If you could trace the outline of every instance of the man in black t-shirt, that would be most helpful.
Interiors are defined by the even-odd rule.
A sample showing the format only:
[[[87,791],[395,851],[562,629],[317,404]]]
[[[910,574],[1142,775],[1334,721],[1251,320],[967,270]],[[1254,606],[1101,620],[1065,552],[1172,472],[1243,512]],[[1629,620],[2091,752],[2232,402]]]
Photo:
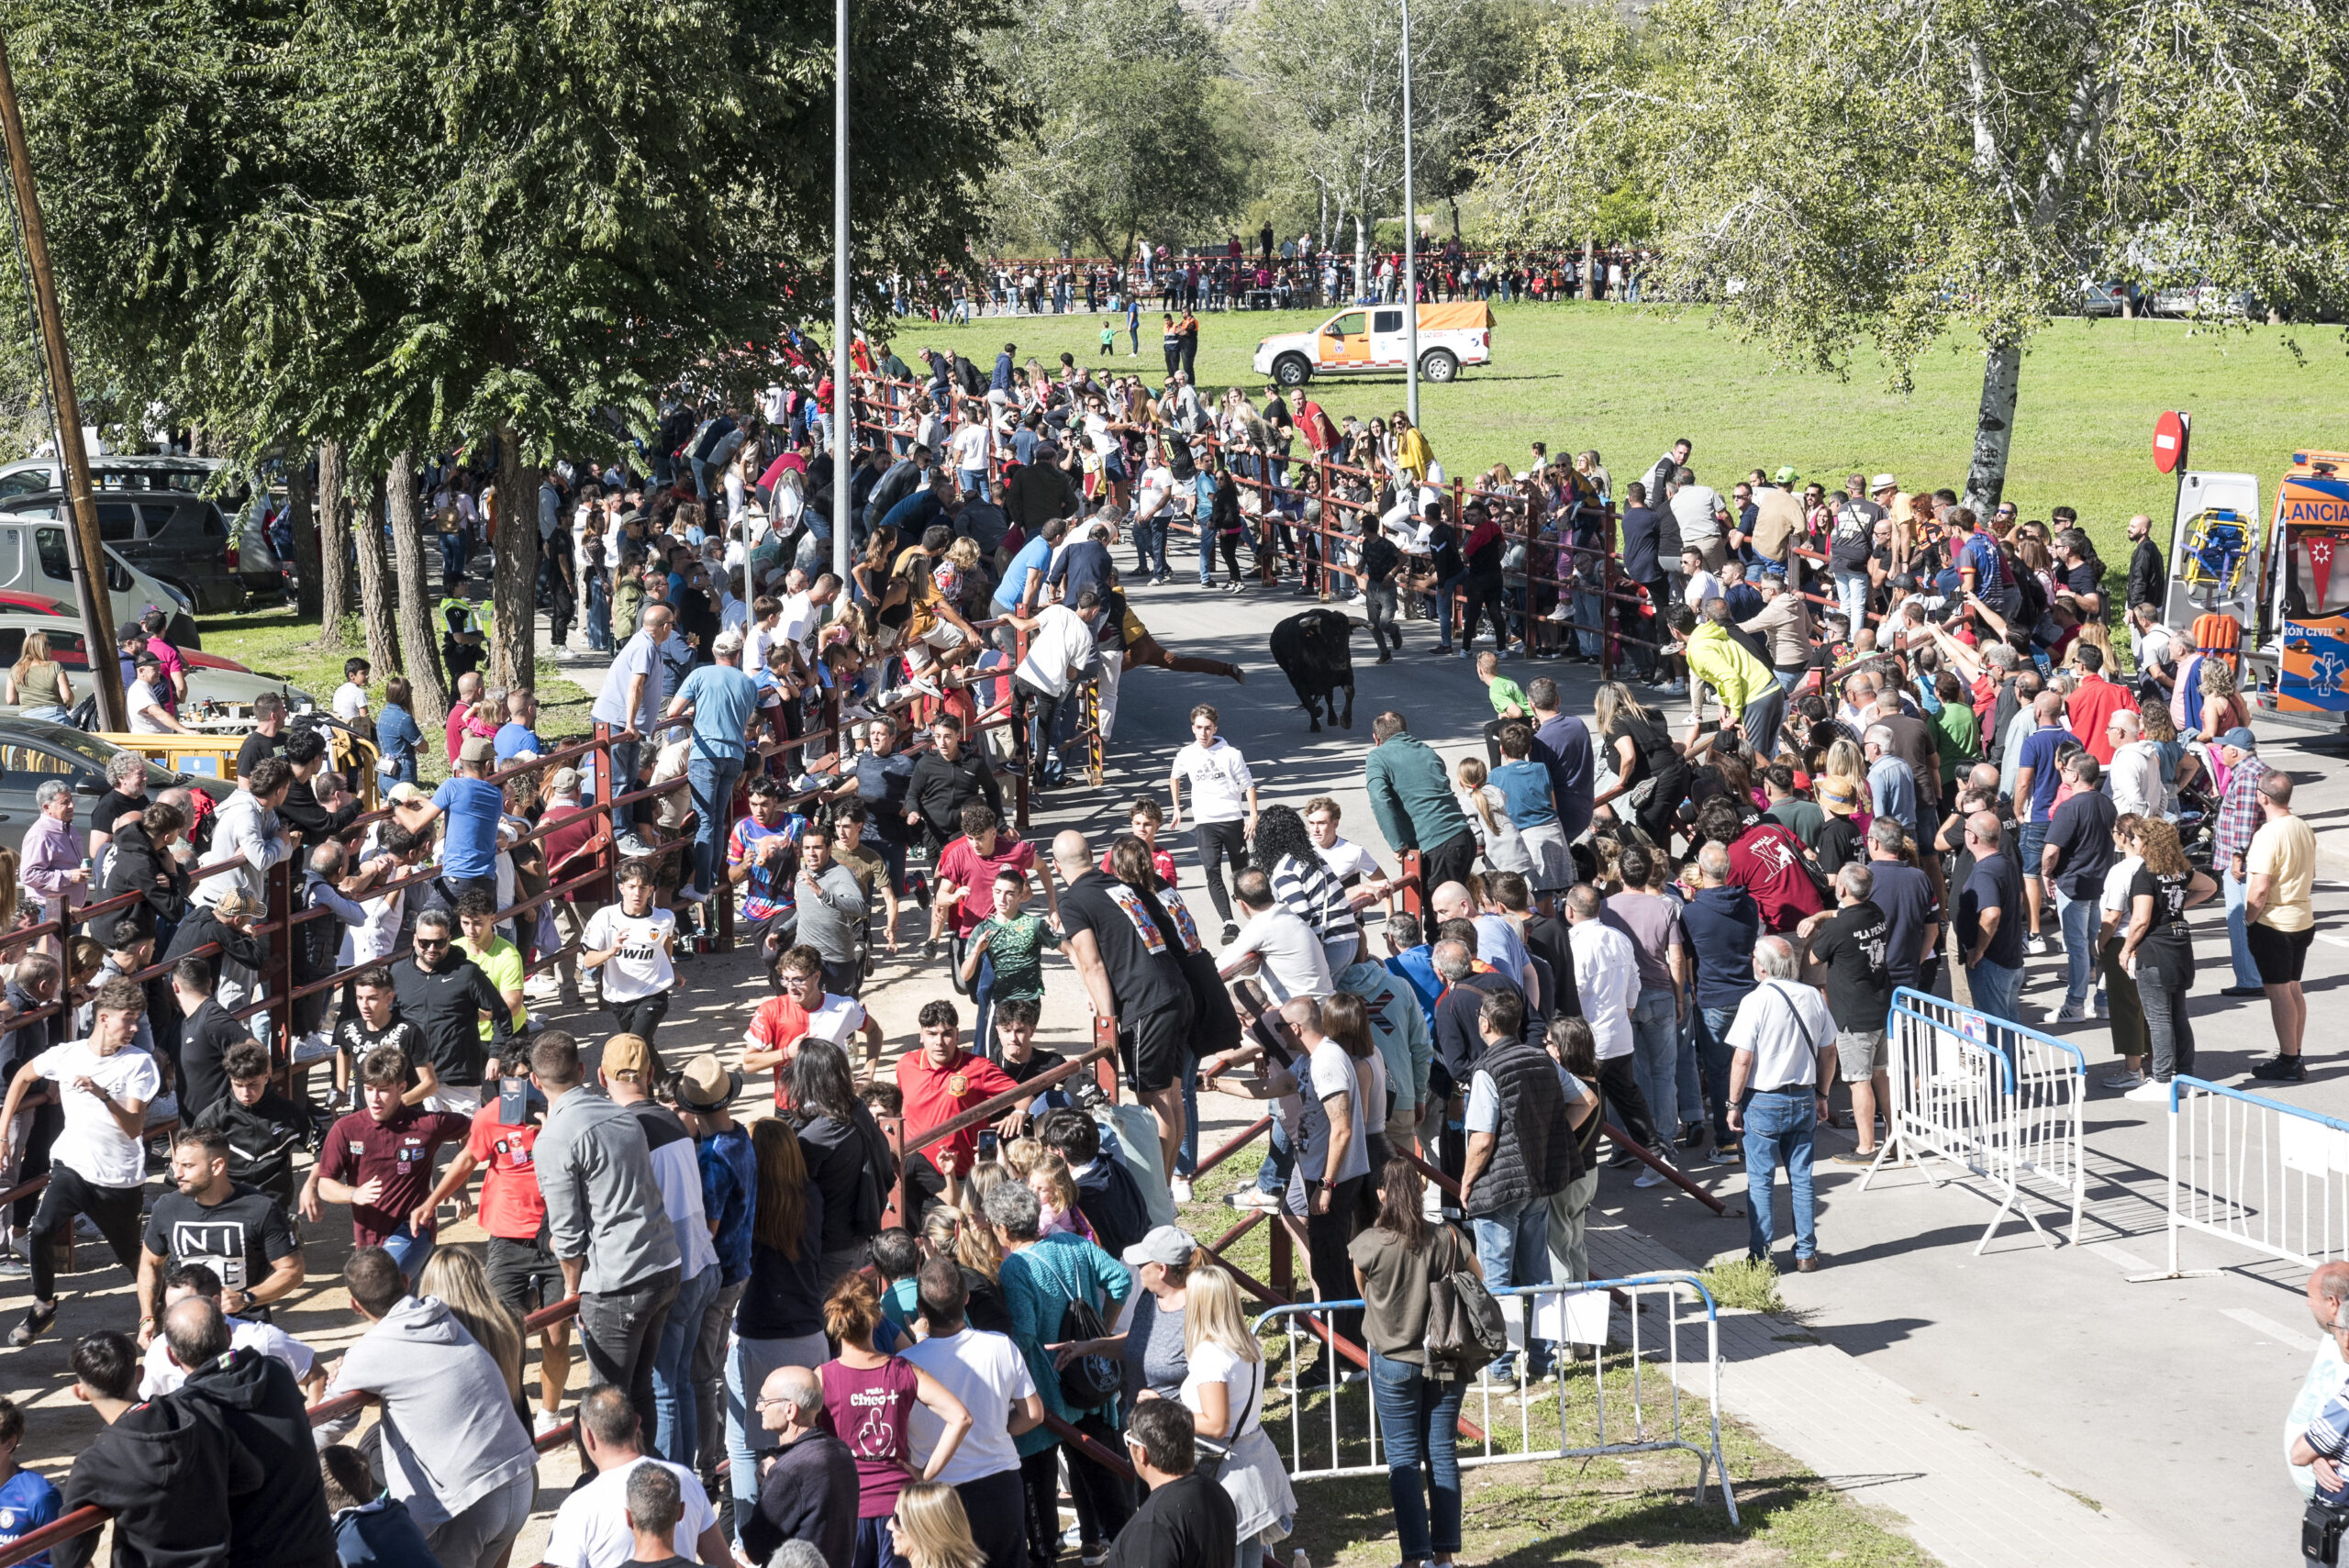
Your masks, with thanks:
[[[1402,636],[1397,621],[1397,574],[1402,563],[1401,552],[1384,532],[1373,528],[1363,544],[1359,566],[1369,621],[1379,651],[1376,662],[1390,663],[1393,652],[1402,648]]]
[[[1053,841],[1054,864],[1066,886],[1060,902],[1064,950],[1083,980],[1096,1017],[1114,1020],[1130,1082],[1158,1121],[1164,1171],[1171,1182],[1185,1125],[1183,1084],[1196,1069],[1190,1048],[1195,1018],[1190,985],[1179,961],[1186,945],[1155,897],[1097,871],[1085,835],[1072,830],[1060,833]]]
[[[247,1038],[229,1047],[221,1063],[230,1084],[228,1095],[209,1106],[194,1121],[196,1130],[221,1134],[229,1140],[228,1174],[233,1182],[262,1191],[292,1212],[296,1201],[292,1162],[295,1151],[311,1140],[312,1131],[308,1108],[280,1093],[273,1085],[268,1051],[257,1042]]]
[[[284,705],[282,696],[274,693],[263,693],[255,698],[252,706],[255,727],[240,745],[236,764],[237,784],[242,788],[260,762],[281,753],[284,748]]]
[[[2049,1015],[2049,1022],[2063,1023],[2083,1019],[2096,978],[2100,901],[2104,881],[2118,855],[2111,840],[2118,813],[2110,797],[2100,790],[2102,766],[2092,754],[2082,752],[2066,764],[2065,772],[2074,790],[2055,809],[2047,832],[2041,867],[2030,868],[2054,882],[2067,961],[2066,993],[2063,1005]]]
[[[1195,1425],[1189,1410],[1177,1400],[1153,1399],[1138,1403],[1128,1418],[1124,1440],[1137,1475],[1149,1488],[1149,1494],[1111,1544],[1105,1568],[1223,1568],[1236,1553],[1237,1510],[1230,1497],[1214,1479],[1197,1473]]]
[[[1887,965],[1889,921],[1873,898],[1875,876],[1867,862],[1855,861],[1843,866],[1834,878],[1840,907],[1807,917],[1798,929],[1798,936],[1809,940],[1810,958],[1826,968],[1826,995],[1838,1031],[1837,1052],[1840,1073],[1851,1095],[1859,1147],[1831,1158],[1837,1164],[1872,1164],[1876,1155],[1875,1118],[1878,1106],[1890,1106],[1887,1045],[1887,1016],[1893,990]]]
[[[298,1287],[304,1277],[303,1253],[284,1209],[273,1197],[228,1178],[229,1142],[226,1134],[186,1129],[173,1138],[172,1173],[176,1190],[157,1199],[149,1218],[139,1273],[141,1346],[152,1339],[161,1308],[161,1282],[168,1272],[191,1262],[210,1267],[223,1282],[222,1310],[232,1316],[267,1319],[266,1306]]]
[[[1961,960],[1965,966],[1974,1006],[1994,1018],[2015,1018],[2023,966],[2023,895],[2018,865],[2000,852],[2000,826],[1996,814],[1986,810],[1975,813],[1965,823],[1965,844],[1976,859],[1957,898],[1956,923]]]
[[[338,1106],[349,1089],[349,1108],[359,1109],[359,1095],[350,1081],[352,1068],[379,1046],[398,1048],[409,1064],[408,1084],[401,1098],[408,1105],[419,1104],[434,1093],[439,1084],[420,1030],[398,1015],[395,986],[388,966],[379,965],[362,972],[353,984],[354,1016],[344,1021],[335,1034]]]

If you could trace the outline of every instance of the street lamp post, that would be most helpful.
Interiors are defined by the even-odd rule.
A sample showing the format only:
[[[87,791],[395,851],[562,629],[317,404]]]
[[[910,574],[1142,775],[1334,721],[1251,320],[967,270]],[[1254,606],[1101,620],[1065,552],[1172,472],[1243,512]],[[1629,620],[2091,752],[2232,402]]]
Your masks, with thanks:
[[[1400,0],[1402,32],[1401,56],[1405,227],[1404,286],[1407,342],[1407,414],[1415,429],[1420,423],[1419,394],[1419,341],[1417,304],[1415,196],[1414,193],[1411,86],[1410,16],[1408,0]]]
[[[835,177],[833,441],[832,571],[844,585],[850,572],[851,494],[854,429],[851,387],[853,363],[851,339],[849,201],[849,0],[835,0]]]

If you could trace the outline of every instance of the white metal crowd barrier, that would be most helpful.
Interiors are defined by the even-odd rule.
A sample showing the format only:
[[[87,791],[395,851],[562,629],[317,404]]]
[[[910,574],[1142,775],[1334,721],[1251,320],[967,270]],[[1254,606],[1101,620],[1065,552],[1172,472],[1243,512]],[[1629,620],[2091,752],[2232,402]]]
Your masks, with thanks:
[[[1979,1255],[2010,1210],[2021,1216],[2046,1245],[2054,1245],[2022,1191],[2029,1177],[2057,1194],[2056,1208],[2069,1207],[2071,1242],[2077,1245],[2087,1183],[2081,1121],[2087,1064],[2082,1051],[2058,1039],[1905,986],[1897,992],[1887,1018],[1891,1104],[1887,1109],[1887,1135],[1861,1185],[1863,1190],[1887,1163],[1914,1163],[1939,1185],[1933,1161],[1954,1163],[1988,1184],[1998,1206],[1973,1251]]]
[[[1730,1520],[1738,1523],[1737,1505],[1720,1447],[1719,1325],[1715,1301],[1693,1273],[1671,1273],[1613,1280],[1531,1285],[1493,1291],[1508,1320],[1515,1368],[1508,1382],[1489,1382],[1489,1370],[1459,1385],[1458,1462],[1461,1468],[1680,1449],[1696,1457],[1698,1471],[1693,1501],[1705,1502],[1709,1477],[1716,1477]],[[1327,1343],[1322,1329],[1334,1316],[1341,1333],[1359,1344],[1346,1318],[1358,1319],[1364,1302],[1300,1303],[1267,1311],[1256,1320],[1260,1340],[1268,1329],[1286,1335],[1286,1374],[1266,1390],[1268,1407],[1286,1397],[1287,1410],[1263,1422],[1275,1440],[1287,1428],[1286,1462],[1292,1480],[1382,1474],[1389,1468],[1373,1379]],[[1295,1374],[1300,1351],[1316,1341],[1324,1344],[1317,1369],[1300,1387]],[[1531,1348],[1554,1359],[1543,1376],[1532,1376]],[[1703,1369],[1702,1395],[1683,1388],[1683,1372]],[[1609,1352],[1610,1323],[1620,1306],[1627,1328]],[[1692,1435],[1684,1405],[1700,1404],[1703,1429]],[[1702,1330],[1701,1364],[1682,1339]]]
[[[2180,1075],[2171,1081],[2166,1198],[2169,1268],[2164,1278],[2212,1271],[2180,1271],[2179,1237],[2186,1229],[2213,1235],[2273,1259],[2310,1268],[2349,1254],[2349,1123],[2197,1078]]]

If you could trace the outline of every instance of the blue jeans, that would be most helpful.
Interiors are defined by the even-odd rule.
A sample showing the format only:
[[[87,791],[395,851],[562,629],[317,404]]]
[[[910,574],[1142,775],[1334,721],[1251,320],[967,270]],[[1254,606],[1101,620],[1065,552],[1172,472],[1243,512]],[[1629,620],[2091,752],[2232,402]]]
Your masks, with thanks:
[[[1580,652],[1586,657],[1597,658],[1601,654],[1603,639],[1603,604],[1599,593],[1576,588],[1572,594],[1572,612],[1576,627],[1575,634]]]
[[[714,890],[719,846],[730,827],[729,818],[736,784],[744,768],[741,760],[708,760],[696,755],[688,762],[689,789],[698,821],[693,852],[696,888],[705,892]]]
[[[1677,1045],[1675,1074],[1678,1118],[1683,1126],[1703,1123],[1706,1115],[1702,1093],[1702,1081],[1697,1043],[1701,1023],[1699,1011],[1693,1005],[1679,1021],[1676,1029]]]
[[[1280,1121],[1275,1118],[1269,1133],[1269,1151],[1260,1169],[1255,1184],[1260,1192],[1277,1195],[1286,1191],[1290,1172],[1296,1159],[1296,1150]]]
[[[1462,1491],[1456,1447],[1456,1426],[1465,1384],[1461,1380],[1430,1382],[1420,1366],[1391,1360],[1371,1349],[1370,1381],[1378,1426],[1385,1440],[1392,1506],[1402,1562],[1424,1562],[1434,1553],[1456,1553],[1462,1546]]]
[[[655,1426],[652,1452],[671,1462],[691,1469],[695,1466],[698,1429],[698,1396],[690,1373],[702,1319],[720,1287],[721,1269],[713,1262],[681,1284],[662,1331],[653,1363]]]
[[[2259,987],[2262,983],[2248,946],[2244,911],[2247,891],[2246,883],[2234,877],[2221,862],[2221,875],[2234,985],[2238,987]]]
[[[591,650],[607,653],[613,650],[609,595],[600,575],[589,579],[587,597],[586,629]]]
[[[1866,625],[1865,611],[1871,585],[1869,574],[1864,570],[1855,572],[1835,569],[1831,573],[1841,611],[1847,619],[1850,632],[1854,635]]]
[[[783,1366],[818,1367],[831,1355],[822,1333],[797,1340],[735,1337],[725,1360],[726,1441],[730,1462],[729,1485],[736,1502],[734,1513],[738,1534],[740,1523],[751,1516],[756,1504],[760,1480],[754,1450],[768,1446],[771,1440],[763,1428],[755,1404],[768,1374]]]
[[[1464,580],[1463,576],[1456,575],[1440,580],[1430,605],[1431,618],[1435,621],[1439,634],[1439,647],[1446,651],[1452,650],[1454,639],[1455,592]]]
[[[975,1051],[992,1061],[1000,1061],[991,1048],[990,1032],[994,1016],[994,988],[996,976],[990,958],[983,953],[970,992],[974,1008],[973,1041]],[[956,953],[958,962],[961,951],[958,943]]]
[[[1551,1284],[1548,1245],[1548,1206],[1546,1195],[1486,1214],[1471,1217],[1479,1263],[1488,1289]],[[1535,1340],[1528,1335],[1529,1376],[1539,1376],[1548,1368],[1548,1343]],[[1491,1374],[1497,1381],[1508,1377],[1513,1358],[1506,1352],[1492,1362]],[[1520,1298],[1530,1322],[1535,1297]]]
[[[1163,511],[1146,517],[1136,517],[1132,524],[1132,536],[1138,562],[1138,575],[1166,570],[1165,551],[1167,530]]]
[[[417,1236],[410,1225],[406,1224],[384,1240],[382,1246],[412,1286],[418,1277],[436,1248],[437,1231],[429,1229]]]
[[[1678,1049],[1678,1018],[1674,992],[1668,988],[1642,988],[1631,1011],[1634,1049],[1634,1076],[1658,1126],[1658,1137],[1668,1137],[1673,1129],[1667,1125],[1679,1103],[1676,1082]]]
[[[1726,1121],[1727,1092],[1733,1053],[1725,1038],[1736,1015],[1736,1008],[1697,1008],[1698,1025],[1697,1035],[1706,1110],[1714,1130],[1716,1143],[1727,1144],[1734,1138]]]
[[[1177,1151],[1176,1173],[1187,1177],[1195,1173],[1199,1157],[1198,1138],[1200,1119],[1197,1102],[1197,1061],[1195,1057],[1186,1061],[1183,1069],[1182,1087],[1185,1114],[1185,1130]]]
[[[987,472],[983,466],[977,469],[961,468],[956,469],[958,481],[965,495],[975,494],[985,499],[991,499],[987,495]]]
[[[609,794],[613,800],[635,789],[642,741],[614,742],[609,751],[612,776]],[[634,831],[629,822],[630,806],[615,806],[610,812],[610,822],[614,835]]]
[[[2066,961],[2066,1003],[2085,1006],[2094,983],[2097,957],[2095,939],[2099,912],[2099,900],[2094,896],[2074,898],[2058,889],[2056,893],[2057,910],[2062,928]]]
[[[1788,1093],[1756,1093],[1743,1109],[1750,1257],[1769,1257],[1774,1238],[1774,1182],[1777,1166],[1783,1162],[1790,1177],[1796,1257],[1806,1258],[1816,1252],[1812,1172],[1812,1146],[1816,1122],[1816,1099],[1809,1086]]]
[[[453,593],[465,575],[469,549],[469,537],[462,532],[455,534],[445,534],[439,536],[441,552],[444,586],[448,592]]]
[[[1967,975],[1975,1008],[1994,1018],[2011,1022],[2017,1021],[2020,993],[2024,973],[2022,966],[1999,965],[1986,959],[1983,962],[1968,967]]]

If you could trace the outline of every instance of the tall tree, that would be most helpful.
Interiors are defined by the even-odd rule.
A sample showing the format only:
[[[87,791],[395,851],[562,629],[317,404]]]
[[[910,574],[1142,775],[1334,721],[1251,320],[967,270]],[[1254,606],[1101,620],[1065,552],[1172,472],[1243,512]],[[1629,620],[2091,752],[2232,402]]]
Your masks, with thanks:
[[[1016,239],[1085,245],[1094,253],[1125,259],[1140,236],[1174,239],[1228,216],[1237,205],[1236,154],[1229,123],[1216,114],[1206,87],[1224,67],[1213,36],[1178,0],[1046,0],[1019,30],[995,42],[999,69],[1020,81],[1031,96],[1026,133],[1015,139],[1002,182],[999,224]]]
[[[317,577],[322,610],[318,648],[337,651],[345,646],[342,621],[349,592],[350,569],[345,548],[352,539],[351,481],[340,443],[329,440],[321,443],[317,451],[317,510],[320,553]],[[356,508],[364,517],[364,507]]]
[[[428,737],[447,722],[451,695],[439,654],[438,617],[428,586],[418,471],[414,452],[402,450],[392,458],[384,486],[386,515],[393,544],[398,636],[414,699],[413,717]]]
[[[358,487],[352,506],[354,541],[360,588],[361,612],[370,662],[379,672],[405,673],[406,668],[396,632],[398,599],[394,569],[386,555],[387,522],[384,474],[367,474]],[[418,570],[421,573],[421,544],[418,540]]]
[[[2032,334],[2091,277],[2210,286],[2212,300],[2246,291],[2291,319],[2310,320],[2349,303],[2349,262],[2332,219],[2349,195],[2349,41],[2329,0],[2066,0],[2037,6],[1909,0],[1663,0],[1636,25],[1610,7],[1570,7],[1553,22],[1538,79],[1486,148],[1482,170],[1499,212],[1524,239],[1554,241],[1585,233],[1613,192],[1636,190],[1657,217],[1650,297],[1713,301],[1723,319],[1786,361],[1844,375],[1857,346],[1873,346],[1904,391],[1918,355],[1952,337],[1981,355],[1983,384],[1966,485],[1968,504],[1987,514],[2002,491],[2025,351]]]

